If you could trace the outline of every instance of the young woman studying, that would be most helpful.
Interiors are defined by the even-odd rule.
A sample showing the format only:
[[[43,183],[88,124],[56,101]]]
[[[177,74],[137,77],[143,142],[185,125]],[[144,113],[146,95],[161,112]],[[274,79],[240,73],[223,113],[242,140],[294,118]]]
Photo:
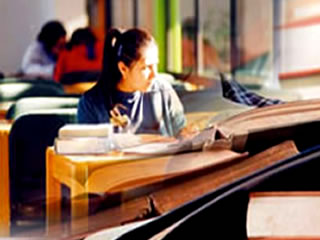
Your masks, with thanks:
[[[103,69],[100,77],[96,85],[81,97],[78,107],[78,119],[79,123],[104,123],[110,122],[127,132],[138,133],[160,134],[166,136],[176,136],[182,133],[186,123],[183,107],[176,93],[169,83],[157,78],[158,50],[157,44],[151,34],[143,30],[134,28],[121,33],[119,30],[115,29],[110,30],[106,37],[104,49]]]

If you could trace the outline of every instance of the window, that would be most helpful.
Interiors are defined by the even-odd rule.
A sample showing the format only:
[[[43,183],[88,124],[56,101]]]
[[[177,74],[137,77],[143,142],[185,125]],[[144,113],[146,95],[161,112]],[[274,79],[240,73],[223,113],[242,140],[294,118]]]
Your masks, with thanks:
[[[210,0],[191,0],[180,2],[183,38],[183,69],[187,71],[192,70],[200,74],[204,74],[209,75],[218,70],[226,72],[230,70],[230,18],[229,3],[228,1]]]

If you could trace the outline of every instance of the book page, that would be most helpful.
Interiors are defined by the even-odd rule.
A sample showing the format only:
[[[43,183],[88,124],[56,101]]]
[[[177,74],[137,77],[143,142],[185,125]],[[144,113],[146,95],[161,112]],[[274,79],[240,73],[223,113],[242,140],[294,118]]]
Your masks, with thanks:
[[[123,152],[128,153],[149,154],[159,155],[166,154],[173,154],[181,152],[187,150],[191,150],[193,144],[189,141],[181,141],[177,140],[173,142],[163,142],[147,143],[132,147],[124,148],[122,150]]]
[[[171,154],[180,153],[186,151],[194,151],[201,150],[205,142],[209,140],[212,136],[214,132],[214,128],[209,128],[203,130],[195,135],[182,138],[183,139],[178,139],[170,137],[164,137],[160,136],[156,137],[157,135],[153,138],[147,137],[145,135],[144,140],[140,140],[140,144],[134,145],[127,145],[128,147],[121,145],[124,147],[120,150],[126,153],[152,154],[167,154]]]
[[[277,196],[274,193],[269,196],[262,196],[250,197],[247,218],[247,232],[249,237],[281,237],[314,236],[320,236],[320,194],[313,195],[307,194],[290,194],[290,192],[285,195]]]

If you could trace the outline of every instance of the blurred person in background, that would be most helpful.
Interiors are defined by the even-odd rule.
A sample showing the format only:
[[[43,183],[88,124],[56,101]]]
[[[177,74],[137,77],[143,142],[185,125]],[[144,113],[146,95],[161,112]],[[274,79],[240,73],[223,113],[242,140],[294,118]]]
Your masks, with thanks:
[[[49,79],[53,79],[53,74],[56,62],[61,51],[64,49],[66,41],[66,31],[62,23],[56,20],[53,20],[46,23],[42,26],[41,30],[38,35],[36,41],[32,42],[27,49],[23,57],[22,62],[21,69],[22,75],[26,75],[39,78]]]
[[[101,71],[102,66],[103,54],[103,42],[99,41],[94,34],[90,29],[91,28],[85,27],[87,28],[79,28],[74,31],[69,42],[67,43],[66,47],[59,56],[54,73],[54,80],[58,82],[65,83],[69,83],[75,81],[86,81],[97,80]]]

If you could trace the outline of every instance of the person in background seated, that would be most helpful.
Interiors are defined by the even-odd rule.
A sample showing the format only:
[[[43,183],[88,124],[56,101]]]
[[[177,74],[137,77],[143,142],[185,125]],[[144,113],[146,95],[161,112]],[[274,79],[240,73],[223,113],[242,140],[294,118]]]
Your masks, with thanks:
[[[53,73],[54,69],[58,56],[62,49],[64,49],[66,41],[66,31],[64,27],[61,22],[54,20],[48,22],[42,27],[40,32],[37,37],[36,41],[33,42],[27,49],[23,57],[22,62],[21,70],[23,75],[31,75],[35,77],[43,78],[48,79],[53,79]]]
[[[79,123],[112,123],[126,132],[160,134],[164,136],[176,136],[184,133],[186,122],[183,107],[175,91],[169,83],[157,78],[158,50],[157,44],[151,34],[141,29],[133,28],[122,33],[116,29],[111,29],[108,33],[105,40],[103,67],[101,75],[96,85],[91,89],[84,93],[80,100],[78,107],[78,119]]]
[[[93,32],[88,28],[79,28],[73,32],[70,41],[67,43],[65,51],[64,49],[59,56],[54,73],[54,80],[62,83],[74,80],[75,78],[80,79],[78,78],[84,79],[81,81],[90,80],[89,77],[91,76],[97,80],[102,68],[103,52],[103,42],[97,40],[97,39]]]

